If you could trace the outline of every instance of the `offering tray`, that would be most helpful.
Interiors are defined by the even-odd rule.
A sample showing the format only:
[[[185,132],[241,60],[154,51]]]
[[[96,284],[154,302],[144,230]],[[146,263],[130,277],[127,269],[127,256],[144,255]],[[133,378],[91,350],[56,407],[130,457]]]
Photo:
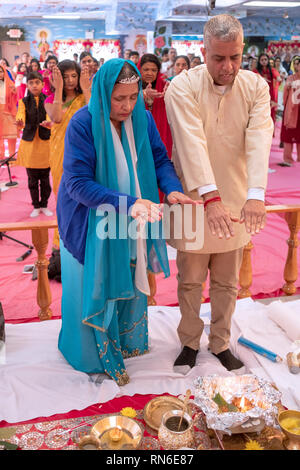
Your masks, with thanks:
[[[208,428],[228,434],[259,432],[266,426],[273,426],[275,422],[278,411],[278,404],[281,398],[281,393],[270,383],[253,375],[229,376],[222,377],[214,375],[215,376],[199,377],[195,382],[195,402],[201,408],[205,415]]]
[[[140,424],[135,420],[128,417],[117,415],[112,415],[101,419],[93,425],[89,436],[93,442],[98,441],[100,450],[134,450],[139,448],[144,434],[144,430]]]
[[[184,410],[184,402],[176,397],[168,396],[161,396],[155,398],[151,400],[145,405],[144,410],[144,420],[149,427],[157,431],[158,431],[162,420],[162,416],[167,412],[173,410]],[[191,406],[188,406],[187,411],[190,416],[192,416]]]

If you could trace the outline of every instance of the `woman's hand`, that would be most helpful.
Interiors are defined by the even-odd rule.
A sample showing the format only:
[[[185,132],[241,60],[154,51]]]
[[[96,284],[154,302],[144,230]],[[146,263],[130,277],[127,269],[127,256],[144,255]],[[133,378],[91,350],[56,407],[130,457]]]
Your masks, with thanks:
[[[83,91],[88,90],[91,88],[91,84],[92,82],[90,79],[89,71],[88,67],[83,67],[80,74],[80,86],[82,90]]]
[[[192,204],[194,205],[203,204],[203,201],[201,200],[194,200],[189,197],[183,193],[175,191],[172,191],[167,197],[167,199],[170,204]]]
[[[153,202],[149,200],[143,199],[138,199],[132,207],[130,215],[134,218],[139,220],[140,222],[144,224],[148,221],[149,222],[153,222],[161,220],[162,216],[162,205]]]
[[[57,66],[54,66],[52,70],[51,82],[55,90],[60,89],[62,90],[63,88],[63,78],[59,69]]]
[[[155,89],[153,89],[151,84],[150,82],[144,90],[145,95],[146,99],[150,99],[153,100],[156,98],[161,98],[164,96],[164,92],[159,92]]]

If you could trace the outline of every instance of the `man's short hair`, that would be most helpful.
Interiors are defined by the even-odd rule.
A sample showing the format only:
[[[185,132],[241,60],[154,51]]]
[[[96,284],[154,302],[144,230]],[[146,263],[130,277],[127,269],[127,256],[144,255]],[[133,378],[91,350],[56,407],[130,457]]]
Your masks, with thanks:
[[[238,19],[231,15],[227,14],[221,14],[213,17],[205,24],[204,29],[204,47],[207,48],[210,42],[213,37],[223,41],[235,41],[241,33],[243,37],[243,29],[242,25]]]
[[[129,58],[133,56],[138,56],[139,58],[139,52],[137,51],[131,51],[129,54]]]
[[[42,83],[43,81],[43,75],[42,77],[41,73],[37,72],[29,72],[27,75],[27,83],[31,80],[35,80],[37,79],[41,81]]]

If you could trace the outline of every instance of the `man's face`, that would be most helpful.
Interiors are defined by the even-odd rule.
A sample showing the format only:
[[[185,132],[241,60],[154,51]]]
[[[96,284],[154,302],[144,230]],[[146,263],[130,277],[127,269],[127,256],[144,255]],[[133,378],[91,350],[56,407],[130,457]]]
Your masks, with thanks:
[[[129,59],[129,55],[131,51],[128,49],[126,51],[125,49],[124,55],[124,59],[127,60]]]
[[[135,54],[133,55],[131,55],[129,60],[130,60],[136,65],[138,64],[139,60],[139,56]]]
[[[176,49],[171,48],[169,51],[168,56],[169,56],[169,60],[174,62],[177,54],[176,53]]]
[[[201,65],[201,60],[197,57],[195,57],[191,62],[191,68],[193,68],[199,65]]]
[[[217,85],[228,85],[232,84],[240,68],[242,60],[242,55],[244,46],[242,34],[240,34],[235,41],[223,41],[217,38],[212,37],[208,45],[208,47],[203,49],[204,61],[207,66],[208,71]]]
[[[21,59],[22,63],[25,63],[26,64],[28,60],[29,54],[28,56],[25,52],[23,55],[22,53]]]

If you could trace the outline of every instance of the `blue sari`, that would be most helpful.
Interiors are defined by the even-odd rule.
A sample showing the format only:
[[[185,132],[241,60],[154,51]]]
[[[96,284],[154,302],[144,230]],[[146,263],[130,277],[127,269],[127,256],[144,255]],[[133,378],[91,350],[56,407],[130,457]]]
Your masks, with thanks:
[[[61,239],[62,305],[62,327],[59,339],[59,349],[74,368],[89,373],[106,373],[120,385],[128,383],[129,379],[124,363],[124,358],[141,355],[148,351],[147,296],[135,286],[136,254],[135,240],[119,235],[118,230],[133,220],[127,213],[107,214],[100,210],[90,208],[89,212],[84,264],[79,263],[67,249]],[[93,81],[92,94],[88,108],[91,115],[93,142],[97,157],[95,173],[95,181],[106,188],[137,197],[132,155],[123,123],[121,141],[127,164],[123,165],[122,188],[118,179],[118,173],[110,120],[110,108],[111,96],[115,82],[125,62],[123,59],[113,59],[106,62],[97,73]],[[132,113],[132,126],[137,157],[136,169],[141,197],[159,203],[159,196],[152,151],[147,131],[147,120],[140,81],[140,93],[135,107]],[[161,222],[155,222],[149,230],[146,242],[147,260],[147,270],[154,272],[164,272],[167,277],[169,273],[166,245],[163,239]],[[98,229],[105,216],[109,222],[115,223],[116,237],[99,237]],[[65,146],[65,155],[73,151]],[[73,152],[77,152],[75,142]]]

